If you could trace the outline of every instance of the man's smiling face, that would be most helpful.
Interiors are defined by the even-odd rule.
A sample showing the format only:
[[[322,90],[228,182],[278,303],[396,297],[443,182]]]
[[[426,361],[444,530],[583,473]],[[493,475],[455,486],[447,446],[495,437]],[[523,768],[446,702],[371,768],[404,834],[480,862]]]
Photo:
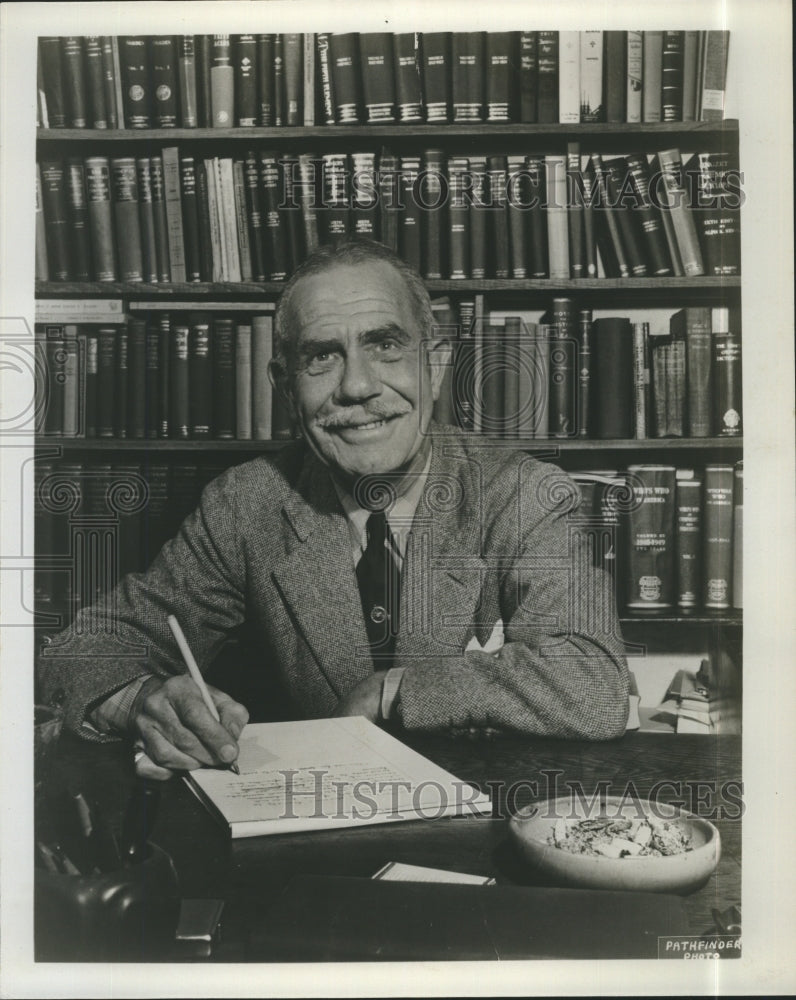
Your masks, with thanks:
[[[425,463],[429,446],[428,429],[433,401],[437,398],[444,371],[440,366],[431,367],[423,348],[423,336],[414,315],[411,298],[401,275],[386,261],[370,261],[358,264],[338,264],[302,279],[293,290],[291,306],[295,338],[287,387],[305,437],[318,456],[348,485],[361,476],[398,471],[419,471]]]

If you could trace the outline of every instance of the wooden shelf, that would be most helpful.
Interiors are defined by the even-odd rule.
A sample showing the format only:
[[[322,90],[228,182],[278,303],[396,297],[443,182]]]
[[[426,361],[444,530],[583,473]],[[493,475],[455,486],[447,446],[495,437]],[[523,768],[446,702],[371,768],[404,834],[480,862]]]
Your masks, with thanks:
[[[688,611],[683,609],[637,610],[626,609],[619,614],[621,624],[641,624],[646,626],[656,624],[705,626],[743,627],[743,614],[742,610],[732,609],[713,610],[707,609],[695,609]]]
[[[130,143],[223,142],[235,141],[245,143],[265,141],[279,145],[297,142],[340,140],[406,140],[415,143],[419,140],[476,139],[481,137],[528,138],[536,137],[564,141],[571,137],[593,137],[599,141],[616,137],[647,141],[657,136],[667,140],[674,137],[720,138],[738,133],[738,120],[729,119],[722,122],[598,123],[568,124],[520,124],[467,123],[442,125],[413,123],[386,125],[215,128],[136,129],[116,130],[74,129],[37,129],[37,140],[44,143],[81,143],[107,145]]]
[[[596,440],[590,439],[535,440],[517,439],[495,439],[484,436],[478,438],[493,447],[518,448],[545,457],[553,457],[559,453],[630,451],[635,452],[703,451],[717,450],[743,451],[743,438],[657,439],[640,440],[630,439]],[[38,437],[37,442],[38,447],[61,447],[65,452],[124,451],[145,452],[149,451],[176,452],[196,451],[203,452],[267,452],[281,449],[290,441],[196,439],[192,440],[83,438],[66,439],[54,437]]]
[[[504,294],[535,292],[550,294],[557,292],[586,292],[590,295],[603,292],[644,293],[646,297],[652,292],[666,293],[674,290],[681,294],[706,293],[712,297],[740,290],[741,277],[703,276],[703,277],[627,278],[539,279],[427,280],[425,284],[430,293],[467,293],[494,292]],[[285,282],[193,283],[165,283],[159,284],[112,282],[40,282],[36,283],[36,297],[41,298],[96,298],[123,297],[131,299],[158,299],[177,295],[198,300],[228,297],[248,297],[257,298],[267,295],[278,296],[284,287]]]

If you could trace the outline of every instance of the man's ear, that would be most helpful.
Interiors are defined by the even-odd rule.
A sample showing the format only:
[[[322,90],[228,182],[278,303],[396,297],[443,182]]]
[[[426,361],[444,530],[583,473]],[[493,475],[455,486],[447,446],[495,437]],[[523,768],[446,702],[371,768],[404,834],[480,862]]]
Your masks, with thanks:
[[[444,333],[442,329],[438,327],[431,338],[425,342],[425,348],[428,366],[429,365],[433,398],[435,402],[439,397],[440,392],[446,373],[452,362],[453,347],[449,336]]]
[[[297,415],[293,398],[291,382],[285,365],[273,358],[268,365],[268,377],[275,391],[279,393],[283,398],[287,405],[291,419],[295,420]]]

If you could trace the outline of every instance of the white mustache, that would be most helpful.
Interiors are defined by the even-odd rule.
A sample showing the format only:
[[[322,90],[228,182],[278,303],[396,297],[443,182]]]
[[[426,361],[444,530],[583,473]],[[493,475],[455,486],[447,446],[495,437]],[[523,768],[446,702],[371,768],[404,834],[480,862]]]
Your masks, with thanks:
[[[376,421],[390,419],[410,412],[411,407],[408,403],[405,407],[392,407],[388,409],[378,407],[365,410],[348,410],[332,414],[318,419],[317,425],[326,430],[361,426]]]

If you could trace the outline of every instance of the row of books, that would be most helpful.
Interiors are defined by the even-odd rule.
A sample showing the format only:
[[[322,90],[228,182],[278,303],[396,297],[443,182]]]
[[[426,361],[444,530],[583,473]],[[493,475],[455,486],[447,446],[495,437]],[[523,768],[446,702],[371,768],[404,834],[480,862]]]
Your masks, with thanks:
[[[452,345],[434,415],[436,420],[493,437],[527,439],[582,437],[601,440],[742,435],[740,336],[731,331],[730,312],[724,308],[686,307],[671,316],[668,332],[650,332],[650,324],[619,316],[594,318],[591,309],[577,309],[573,298],[557,297],[537,324],[520,315],[485,315],[481,298],[463,300],[454,311],[446,298],[433,303],[436,328]],[[294,436],[282,398],[273,393],[267,370],[273,354],[273,316],[266,313],[230,316],[161,311],[118,325],[47,324],[37,327],[42,379],[38,431],[49,436],[125,439],[288,439]]]
[[[742,576],[743,466],[708,465],[700,472],[668,466],[632,466],[626,471],[592,471],[572,474],[580,490],[580,503],[572,524],[590,549],[595,564],[615,575],[620,593],[620,606],[628,610],[664,609],[742,609]],[[38,459],[35,466],[35,524],[38,567],[36,580],[37,612],[64,614],[96,602],[126,573],[144,570],[197,504],[203,486],[232,463],[146,462],[81,463]]]
[[[727,31],[595,31],[308,33],[168,36],[47,36],[39,39],[38,124],[51,128],[128,129],[466,122],[533,123],[722,121],[724,113],[729,36]]]
[[[684,164],[677,148],[659,152],[650,163],[644,154],[603,158],[598,152],[582,156],[579,143],[570,143],[567,155],[447,156],[438,149],[400,158],[386,151],[297,156],[250,150],[243,159],[195,156],[170,146],[157,156],[44,160],[37,164],[37,277],[51,281],[203,282],[282,281],[317,245],[355,235],[381,240],[413,264],[426,279],[649,277],[740,274],[740,209],[743,199],[736,157],[728,153],[696,153]]]
[[[625,471],[603,470],[572,473],[583,497],[576,516],[577,529],[591,547],[595,564],[615,574],[619,582],[620,602],[627,610],[680,609],[685,611],[741,609],[743,605],[743,462],[732,465],[709,464],[699,471],[667,465],[630,465]]]

